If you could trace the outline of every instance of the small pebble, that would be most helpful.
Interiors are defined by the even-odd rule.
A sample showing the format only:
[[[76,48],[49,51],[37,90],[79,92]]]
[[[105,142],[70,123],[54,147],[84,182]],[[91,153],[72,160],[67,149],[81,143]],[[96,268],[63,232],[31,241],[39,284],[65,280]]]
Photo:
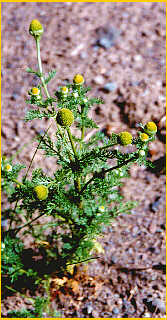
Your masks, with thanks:
[[[117,84],[113,82],[108,82],[110,83],[106,83],[103,87],[103,90],[108,93],[116,90],[117,88]]]
[[[153,274],[151,278],[152,281],[155,281],[157,279],[157,275],[155,274]]]
[[[100,38],[97,42],[98,46],[103,47],[101,48],[107,49],[111,48],[114,44],[112,37],[110,40],[109,38],[104,36],[105,37]]]
[[[119,259],[115,256],[112,256],[111,259],[111,263],[116,264],[118,260]]]
[[[119,31],[117,29],[108,27],[110,28],[99,28],[97,31],[98,39],[96,43],[96,45],[105,49],[109,49],[115,44],[115,40],[119,34]]]
[[[72,50],[70,54],[72,56],[77,56],[82,49],[83,51],[84,45],[83,43],[80,43],[77,47]]]
[[[139,229],[136,225],[132,230],[132,235],[135,236],[139,233]]]
[[[81,59],[86,59],[87,57],[87,53],[85,51],[81,51],[80,56]]]
[[[142,60],[142,56],[140,55],[135,55],[134,58],[135,61],[138,62]]]
[[[134,254],[134,252],[132,248],[130,248],[129,247],[128,252],[130,255]]]
[[[104,82],[104,77],[100,75],[99,75],[97,76],[93,79],[93,82],[96,84],[102,85]]]
[[[19,96],[18,92],[14,91],[12,94],[11,99],[15,101],[17,100]]]
[[[87,308],[87,310],[88,314],[92,313],[93,309],[92,305],[88,305]]]
[[[150,206],[152,211],[155,212],[157,212],[159,208],[160,202],[161,202],[160,199],[162,198],[158,197],[157,197],[155,201],[150,205],[152,206]]]
[[[122,305],[122,299],[120,297],[117,302],[119,304],[117,305]]]
[[[119,314],[119,312],[120,312],[118,308],[114,307],[112,311],[114,314]]]
[[[150,318],[151,316],[151,314],[147,312],[145,312],[143,316],[143,318]]]
[[[155,307],[156,307],[163,313],[167,312],[166,311],[166,307],[164,302],[160,299],[157,298],[153,300],[152,303]]]

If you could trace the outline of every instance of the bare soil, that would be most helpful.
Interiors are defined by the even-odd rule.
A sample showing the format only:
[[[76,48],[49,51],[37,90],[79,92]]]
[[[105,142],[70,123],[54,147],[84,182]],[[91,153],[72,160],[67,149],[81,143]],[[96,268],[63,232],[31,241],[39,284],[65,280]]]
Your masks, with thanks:
[[[92,87],[91,96],[101,96],[105,102],[102,106],[93,109],[92,116],[102,130],[109,135],[113,132],[118,132],[125,129],[134,134],[139,122],[155,121],[158,127],[157,140],[150,145],[149,159],[155,163],[155,169],[151,170],[133,165],[130,171],[130,178],[125,180],[121,192],[125,199],[138,201],[138,205],[129,216],[123,214],[116,219],[112,226],[103,230],[103,238],[99,239],[105,251],[97,261],[91,262],[86,266],[77,267],[70,286],[65,284],[61,290],[55,293],[53,285],[52,300],[53,307],[61,312],[63,317],[86,318],[128,318],[147,317],[156,318],[165,317],[165,244],[165,176],[164,172],[165,162],[165,13],[165,3],[142,2],[138,3],[74,3],[70,2],[58,3],[16,3],[2,3],[2,153],[9,157],[13,155],[18,149],[23,148],[14,160],[28,165],[33,154],[36,142],[28,142],[40,131],[48,126],[49,121],[33,121],[25,124],[23,120],[27,107],[25,100],[28,90],[39,80],[25,72],[27,66],[37,68],[35,44],[28,32],[30,21],[35,18],[39,19],[43,25],[45,30],[41,43],[41,53],[44,70],[57,69],[57,77],[51,83],[49,92],[53,92],[59,85],[72,80],[76,73],[82,73],[86,80],[86,84]],[[31,308],[29,301],[18,294],[11,294],[2,301],[2,317],[6,317],[9,310],[18,310],[22,308]],[[34,161],[33,167],[42,166],[46,172],[53,172],[53,162],[44,159],[39,151]],[[26,147],[22,148],[25,143],[29,143]],[[30,296],[28,289],[25,295]]]

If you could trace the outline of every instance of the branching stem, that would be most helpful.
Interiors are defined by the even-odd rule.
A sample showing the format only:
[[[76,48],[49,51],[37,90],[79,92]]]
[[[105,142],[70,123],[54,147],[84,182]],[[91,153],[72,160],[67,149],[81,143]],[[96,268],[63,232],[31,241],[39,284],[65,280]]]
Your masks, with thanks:
[[[39,215],[38,216],[27,223],[22,226],[17,228],[15,234],[16,234],[22,229],[32,224],[32,222],[36,221],[38,219],[46,213],[43,213]]]
[[[103,169],[100,173],[96,173],[100,176],[100,174],[106,175],[105,174],[116,169],[118,169],[124,166],[125,164],[126,166],[129,162],[137,160],[138,156],[139,155],[137,155],[133,157],[125,161],[125,162],[120,165],[115,166],[111,168],[104,170]],[[80,192],[80,196],[83,192],[92,181],[96,178],[98,177],[95,175],[89,180],[88,181],[81,190]]]

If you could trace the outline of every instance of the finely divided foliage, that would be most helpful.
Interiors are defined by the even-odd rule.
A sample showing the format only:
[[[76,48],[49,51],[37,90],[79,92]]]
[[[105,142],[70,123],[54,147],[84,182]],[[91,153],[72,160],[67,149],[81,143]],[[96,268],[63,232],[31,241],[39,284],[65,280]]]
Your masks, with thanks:
[[[85,86],[85,80],[83,75],[77,74],[73,77],[73,82],[62,86],[51,95],[46,85],[57,75],[55,70],[49,72],[48,77],[44,75],[40,58],[40,40],[44,29],[37,20],[32,20],[30,27],[30,33],[36,41],[38,64],[39,69],[35,71],[30,68],[26,69],[30,73],[34,74],[41,80],[39,86],[28,91],[28,96],[26,103],[31,105],[31,109],[26,114],[25,121],[31,121],[35,119],[50,118],[58,125],[53,139],[49,136],[49,128],[44,128],[44,133],[37,136],[38,146],[34,156],[38,149],[42,149],[45,156],[53,158],[53,165],[57,164],[53,176],[46,175],[41,168],[33,170],[31,176],[29,171],[33,158],[21,181],[18,173],[26,167],[19,164],[13,164],[11,159],[2,158],[2,188],[8,195],[8,200],[12,207],[3,213],[9,221],[9,226],[3,235],[4,253],[3,259],[4,265],[2,271],[14,281],[24,273],[28,278],[30,274],[38,284],[42,275],[37,274],[36,270],[25,269],[21,260],[23,244],[19,237],[29,233],[34,239],[34,243],[46,243],[45,250],[45,275],[57,270],[64,273],[67,267],[94,258],[95,241],[96,237],[102,234],[103,226],[108,225],[121,213],[128,213],[135,204],[130,202],[124,203],[120,194],[121,179],[128,176],[129,166],[134,163],[151,165],[146,158],[148,150],[148,143],[154,140],[157,129],[155,124],[151,121],[146,125],[139,124],[140,129],[135,138],[127,131],[118,134],[114,133],[108,138],[98,130],[98,126],[89,116],[89,110],[95,104],[104,103],[100,98],[89,98],[90,88]],[[49,216],[50,220],[44,225],[37,223],[40,216]],[[96,133],[87,141],[85,137],[91,128],[97,128]],[[128,152],[127,147],[131,143],[134,147],[134,152]],[[73,127],[78,128],[78,135],[72,135]],[[124,146],[120,150],[119,145]],[[98,247],[96,243],[96,253]]]

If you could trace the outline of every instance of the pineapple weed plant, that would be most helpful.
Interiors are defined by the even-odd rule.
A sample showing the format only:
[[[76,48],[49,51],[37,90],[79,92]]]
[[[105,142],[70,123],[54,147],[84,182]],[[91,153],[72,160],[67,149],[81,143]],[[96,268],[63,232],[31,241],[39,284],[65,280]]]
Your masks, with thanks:
[[[38,66],[38,72],[28,68],[28,72],[37,76],[40,80],[40,84],[36,87],[31,88],[28,93],[29,97],[26,102],[34,107],[26,113],[25,121],[30,121],[34,119],[51,118],[58,125],[53,140],[49,135],[50,126],[44,133],[37,136],[38,145],[27,171],[20,182],[18,176],[25,166],[21,164],[13,164],[11,159],[2,158],[2,186],[8,197],[11,208],[4,210],[3,215],[9,219],[9,228],[2,235],[2,273],[10,279],[10,284],[14,283],[23,278],[32,279],[35,284],[43,283],[49,298],[49,275],[55,271],[60,278],[66,273],[71,273],[75,264],[95,258],[91,253],[100,253],[104,250],[96,240],[97,236],[101,235],[104,225],[109,225],[120,213],[129,213],[135,203],[130,202],[123,204],[119,189],[122,177],[128,177],[128,167],[134,163],[143,164],[147,166],[152,165],[146,159],[149,142],[154,140],[157,129],[155,123],[150,121],[144,125],[140,123],[137,137],[133,137],[129,132],[112,133],[110,138],[106,137],[104,133],[97,131],[86,143],[85,136],[88,128],[99,128],[96,124],[88,115],[90,108],[95,104],[104,103],[98,98],[90,98],[86,95],[90,88],[84,86],[84,77],[79,74],[74,75],[73,82],[61,87],[51,97],[47,86],[49,82],[55,75],[55,71],[50,71],[47,77],[43,74],[40,52],[40,40],[44,29],[38,20],[33,20],[30,25],[29,32],[34,38],[36,43]],[[22,258],[24,250],[24,245],[21,239],[29,233],[43,250],[44,268],[43,275],[32,268],[26,268],[23,263]],[[54,164],[56,159],[58,167],[52,176],[45,175],[41,167],[34,170],[29,178],[29,170],[38,148],[44,150],[45,156],[52,157]],[[38,298],[35,305],[34,310],[40,305],[49,304],[49,299]],[[52,218],[48,223],[42,224],[38,223],[38,217],[47,216]],[[71,127],[74,123],[80,133],[77,137],[71,133]],[[134,152],[127,152],[126,145],[135,145]],[[25,219],[25,224],[21,223],[20,215]],[[25,310],[21,316],[29,317]],[[115,159],[115,165],[111,165],[111,159]],[[41,317],[39,310],[33,313]],[[119,148],[120,144],[126,148]],[[45,229],[49,229],[46,235]]]

